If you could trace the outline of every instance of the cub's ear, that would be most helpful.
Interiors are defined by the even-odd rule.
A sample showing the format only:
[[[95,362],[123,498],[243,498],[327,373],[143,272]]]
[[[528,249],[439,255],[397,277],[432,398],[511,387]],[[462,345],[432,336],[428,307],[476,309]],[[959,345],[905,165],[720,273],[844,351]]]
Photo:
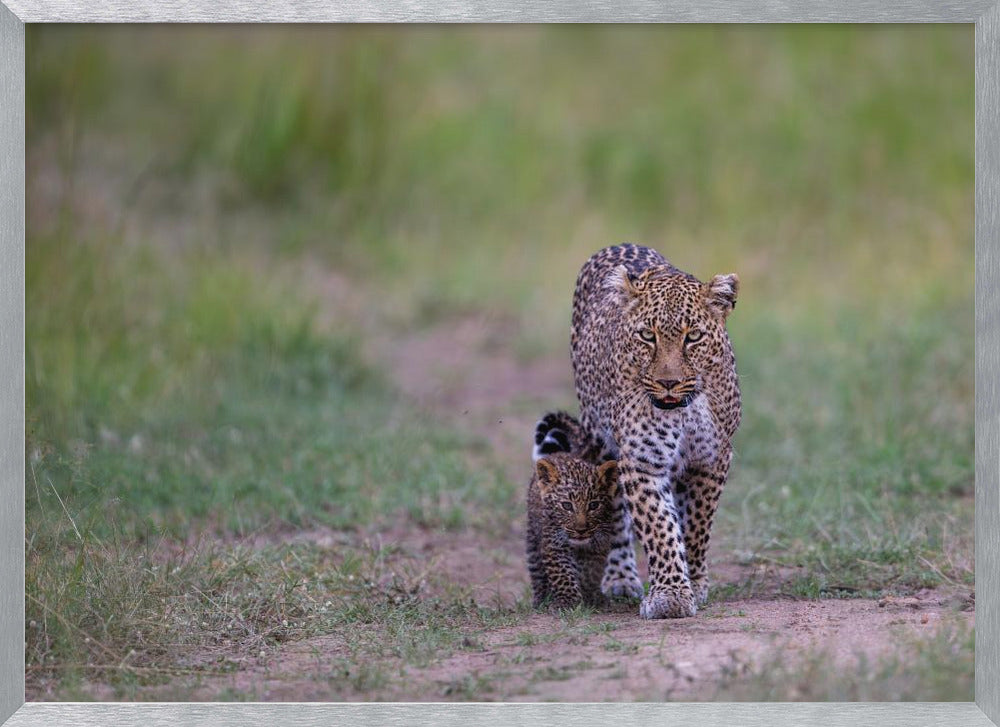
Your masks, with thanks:
[[[624,305],[629,301],[637,296],[645,290],[650,272],[649,268],[638,275],[630,273],[625,265],[618,265],[607,276],[604,283],[604,288],[619,305]]]
[[[724,320],[735,307],[739,289],[739,279],[736,273],[724,275],[716,275],[708,283],[704,284],[703,289],[705,304],[708,309]]]
[[[598,479],[603,485],[609,497],[614,497],[616,493],[618,484],[618,462],[613,460],[602,463],[598,468]]]
[[[541,458],[535,464],[535,472],[538,482],[539,490],[543,497],[547,494],[558,481],[559,477],[557,468],[549,459]]]

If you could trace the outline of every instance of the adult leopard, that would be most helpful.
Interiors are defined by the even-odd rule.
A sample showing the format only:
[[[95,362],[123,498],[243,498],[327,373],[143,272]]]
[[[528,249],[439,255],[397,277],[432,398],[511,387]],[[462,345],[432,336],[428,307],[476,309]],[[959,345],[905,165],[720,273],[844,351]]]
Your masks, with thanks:
[[[712,523],[732,458],[731,439],[741,419],[741,403],[734,356],[724,322],[736,304],[739,282],[736,274],[716,275],[706,284],[672,266],[657,250],[628,244],[597,251],[581,268],[574,293],[571,344],[576,390],[581,405],[579,449],[592,461],[618,459],[621,498],[619,524],[600,588],[607,595],[641,597],[640,614],[643,618],[671,618],[693,616],[709,595],[706,561]],[[635,563],[631,532],[637,532],[648,559],[650,586],[645,598]]]

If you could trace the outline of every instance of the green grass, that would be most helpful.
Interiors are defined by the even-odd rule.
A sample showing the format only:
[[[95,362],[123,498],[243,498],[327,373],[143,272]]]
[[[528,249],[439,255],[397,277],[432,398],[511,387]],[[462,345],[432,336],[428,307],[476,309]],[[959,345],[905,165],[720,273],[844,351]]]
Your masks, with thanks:
[[[27,510],[29,672],[40,695],[86,697],[88,681],[113,682],[121,694],[210,643],[197,629],[179,650],[165,647],[168,594],[197,588],[263,620],[238,653],[314,631],[283,632],[282,620],[319,624],[284,575],[318,573],[310,549],[231,554],[220,543],[323,527],[360,534],[391,528],[474,529],[494,545],[520,516],[520,481],[462,422],[418,409],[391,379],[393,342],[471,315],[498,329],[490,355],[524,364],[554,356],[566,360],[570,299],[579,265],[599,247],[626,239],[653,245],[698,277],[736,270],[742,279],[740,303],[729,322],[744,393],[744,419],[714,535],[713,556],[795,568],[779,590],[799,598],[858,596],[972,582],[973,402],[973,32],[964,26],[891,27],[155,28],[29,27],[27,42],[28,227],[26,272]],[[356,636],[356,660],[376,654],[422,668],[484,629],[459,595],[405,600],[376,617],[379,594],[359,591],[343,617],[375,624]],[[391,692],[395,674],[361,670],[350,661],[347,689]],[[575,408],[575,402],[528,390],[511,394],[516,406]],[[195,599],[177,618],[213,624],[211,602]],[[473,679],[442,687],[470,697],[493,689]],[[565,629],[594,623],[595,613],[564,613]],[[712,599],[757,593],[753,578]],[[491,614],[486,623],[517,621],[516,614]],[[169,572],[163,552],[184,554]],[[313,565],[289,565],[294,552]]]
[[[119,241],[75,247],[64,238],[34,241],[28,252],[28,359],[29,457],[28,502],[30,517],[64,519],[61,496],[81,531],[107,535],[107,515],[114,513],[137,532],[150,525],[170,528],[182,538],[191,521],[217,520],[221,530],[244,534],[267,522],[357,528],[398,515],[430,527],[462,525],[484,507],[505,504],[513,490],[496,481],[496,470],[469,468],[465,453],[476,441],[434,425],[419,424],[384,377],[361,357],[356,338],[315,333],[311,299],[276,285],[261,271],[233,266],[228,259],[207,253],[165,261],[150,250],[133,251]]]
[[[972,391],[973,306],[970,288],[943,302],[935,293],[888,313],[886,304],[871,312],[841,311],[837,320],[809,318],[782,327],[760,326],[751,332],[737,327],[734,344],[740,353],[742,391],[749,404],[737,439],[733,483],[726,494],[722,527],[748,556],[778,554],[782,562],[808,566],[818,593],[831,593],[839,583],[845,592],[897,587],[913,588],[949,580],[972,584],[970,507],[974,489]]]
[[[337,618],[316,613],[323,597],[298,590],[302,581],[320,578],[319,556],[306,547],[243,552],[213,544],[213,539],[322,526],[363,534],[399,521],[426,528],[498,527],[495,511],[510,512],[514,489],[489,462],[471,465],[468,453],[482,450],[476,439],[424,420],[359,353],[356,338],[316,331],[313,300],[249,266],[239,267],[209,251],[165,259],[149,248],[132,249],[119,240],[76,246],[63,237],[35,238],[28,252],[28,344],[27,619],[27,659],[31,688],[84,699],[86,680],[109,684],[124,698],[160,680],[220,671],[220,664],[190,655],[221,652],[223,670],[257,653],[259,647],[330,630]],[[387,582],[377,578],[340,609],[340,620],[350,624],[376,623],[356,646],[358,655],[389,651],[419,665],[461,641],[468,599],[410,601],[408,594],[394,592],[387,609]],[[339,568],[360,568],[349,557]]]
[[[276,645],[316,635],[336,636],[345,646],[347,657],[318,657],[318,677],[346,686],[362,692],[391,686],[381,662],[395,660],[409,668],[426,667],[432,660],[459,650],[481,650],[476,634],[517,623],[527,612],[527,606],[493,607],[478,605],[465,590],[451,587],[447,574],[428,573],[420,560],[374,547],[347,545],[334,550],[310,545],[269,545],[254,548],[199,543],[183,549],[166,539],[140,546],[115,536],[102,541],[92,537],[59,555],[31,548],[28,554],[26,654],[29,686],[35,691],[87,698],[82,686],[96,680],[111,686],[119,698],[132,699],[142,695],[141,689],[171,684],[180,699],[184,683],[195,687],[203,678],[222,677],[246,665],[269,664]]]
[[[83,133],[113,134],[131,155],[115,169],[131,183],[151,165],[185,199],[185,182],[206,175],[221,206],[243,210],[267,204],[269,249],[313,253],[382,284],[407,310],[439,312],[467,306],[512,308],[548,338],[564,335],[568,295],[582,259],[608,242],[632,239],[660,245],[680,266],[704,276],[728,266],[744,275],[744,295],[783,312],[808,297],[818,309],[843,287],[883,286],[894,295],[916,283],[952,287],[933,271],[971,270],[972,102],[971,30],[962,27],[702,28],[241,29],[192,28],[189,53],[179,53],[170,34],[154,28],[83,30],[58,27],[29,37],[29,134],[55,126],[67,159],[78,160]],[[142,129],[135,128],[136,108],[144,108]],[[395,285],[405,271],[411,282]]]

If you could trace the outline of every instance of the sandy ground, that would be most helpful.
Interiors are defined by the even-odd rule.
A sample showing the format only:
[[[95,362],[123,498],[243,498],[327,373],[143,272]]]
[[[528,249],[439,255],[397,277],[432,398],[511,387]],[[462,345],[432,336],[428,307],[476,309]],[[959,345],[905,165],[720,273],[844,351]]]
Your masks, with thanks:
[[[910,637],[929,636],[945,622],[975,622],[969,594],[947,589],[925,590],[907,597],[806,601],[780,595],[782,580],[792,574],[775,568],[715,562],[711,571],[717,584],[743,584],[752,579],[760,586],[755,596],[708,604],[695,618],[652,622],[638,619],[636,605],[619,603],[567,626],[563,618],[547,613],[533,613],[515,625],[481,632],[472,647],[418,667],[394,656],[358,666],[338,676],[335,665],[352,662],[352,640],[380,637],[362,627],[281,645],[263,660],[250,663],[230,674],[205,680],[185,698],[212,700],[227,691],[265,701],[365,701],[374,698],[393,701],[439,701],[458,698],[513,701],[711,700],[720,677],[737,677],[742,671],[780,651],[791,658],[823,650],[832,661],[829,668],[850,669],[862,655],[869,660],[888,654]],[[455,575],[454,584],[468,588],[483,606],[509,605],[525,594],[526,578],[520,541],[513,539],[487,541],[477,533],[443,535],[428,531],[398,529],[384,535],[382,544],[396,546],[401,557],[427,560]],[[323,530],[298,533],[291,539],[336,547],[343,534]],[[358,668],[375,668],[387,678],[374,689],[366,688]]]
[[[394,701],[442,701],[468,687],[475,700],[560,701],[711,700],[719,676],[732,675],[779,649],[793,656],[814,649],[825,649],[837,659],[829,668],[849,669],[861,653],[871,659],[887,652],[908,633],[930,633],[951,611],[951,605],[929,592],[881,608],[871,600],[844,600],[812,602],[764,599],[733,601],[707,608],[693,619],[653,622],[639,620],[633,608],[593,616],[594,623],[603,633],[586,636],[573,633],[550,639],[563,628],[559,618],[546,614],[534,614],[520,624],[482,634],[480,650],[462,651],[424,667],[406,666],[401,659],[386,659],[379,666],[391,675],[391,682],[378,690],[379,698]],[[222,686],[267,701],[325,701],[331,699],[330,664],[351,654],[342,634],[315,638],[286,645],[271,660],[205,683],[193,698],[214,699]],[[337,700],[368,700],[370,693],[336,687]]]

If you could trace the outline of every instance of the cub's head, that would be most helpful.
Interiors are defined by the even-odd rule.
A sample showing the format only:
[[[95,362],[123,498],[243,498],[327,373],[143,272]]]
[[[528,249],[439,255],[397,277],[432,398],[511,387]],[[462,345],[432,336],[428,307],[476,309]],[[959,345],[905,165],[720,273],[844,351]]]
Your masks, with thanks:
[[[607,293],[622,310],[623,364],[636,378],[656,408],[669,409],[687,406],[703,389],[707,373],[722,366],[731,366],[731,349],[724,322],[735,306],[739,288],[739,280],[736,274],[716,275],[707,284],[669,266],[654,266],[635,276],[624,266],[618,266],[609,275],[605,283]]]
[[[613,536],[614,500],[618,485],[618,475],[617,462],[611,461],[595,466],[585,461],[567,454],[557,454],[537,460],[535,464],[535,472],[547,519],[565,532],[569,543],[577,547],[594,544]]]

